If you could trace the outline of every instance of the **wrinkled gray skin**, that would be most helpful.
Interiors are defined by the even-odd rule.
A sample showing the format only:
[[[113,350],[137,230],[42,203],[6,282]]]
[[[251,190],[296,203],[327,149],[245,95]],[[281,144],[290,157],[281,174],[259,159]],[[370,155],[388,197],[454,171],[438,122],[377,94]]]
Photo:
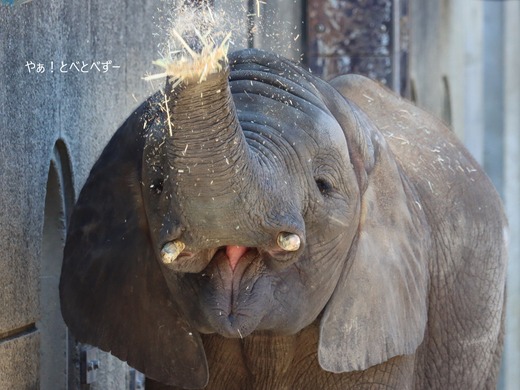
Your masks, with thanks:
[[[77,338],[114,354],[169,388],[246,389],[454,388],[455,389],[495,388],[502,345],[505,272],[504,214],[495,190],[473,158],[441,122],[368,79],[350,74],[325,83],[284,59],[255,49],[231,54],[228,67],[201,83],[186,81],[174,89],[167,83],[168,110],[161,106],[162,94],[151,97],[119,128],[94,167],[74,209],[66,244],[60,289],[63,316]],[[187,247],[171,265],[163,264],[160,253],[165,243],[180,239]],[[284,251],[277,243],[278,234],[297,234],[302,242],[297,251]],[[150,380],[147,388],[163,388]]]

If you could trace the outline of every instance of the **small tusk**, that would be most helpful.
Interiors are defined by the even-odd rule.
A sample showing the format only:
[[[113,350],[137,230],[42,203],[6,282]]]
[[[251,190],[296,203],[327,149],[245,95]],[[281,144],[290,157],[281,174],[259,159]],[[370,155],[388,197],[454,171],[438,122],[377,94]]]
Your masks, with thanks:
[[[296,234],[284,232],[283,232],[279,234],[277,238],[277,242],[280,247],[281,248],[286,251],[297,251],[300,247],[301,241],[300,237]]]
[[[161,256],[162,262],[166,265],[172,264],[177,258],[184,249],[186,245],[181,241],[176,240],[169,242],[164,245],[161,251]]]

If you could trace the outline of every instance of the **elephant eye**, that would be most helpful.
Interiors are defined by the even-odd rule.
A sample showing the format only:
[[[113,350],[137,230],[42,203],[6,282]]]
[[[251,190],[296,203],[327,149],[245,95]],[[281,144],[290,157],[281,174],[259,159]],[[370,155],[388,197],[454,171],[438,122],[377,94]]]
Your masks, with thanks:
[[[150,186],[151,191],[156,194],[158,195],[159,194],[163,191],[163,180],[162,178],[158,178],[154,180]]]
[[[316,184],[319,190],[322,195],[327,195],[331,192],[332,192],[334,188],[331,182],[323,178],[318,178],[316,179],[315,180]]]

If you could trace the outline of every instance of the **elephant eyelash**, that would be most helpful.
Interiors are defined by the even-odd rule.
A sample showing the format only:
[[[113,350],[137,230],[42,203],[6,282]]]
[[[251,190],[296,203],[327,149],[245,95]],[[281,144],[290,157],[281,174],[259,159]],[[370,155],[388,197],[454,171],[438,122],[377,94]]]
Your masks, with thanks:
[[[334,189],[334,188],[333,184],[329,181],[323,178],[316,178],[315,181],[317,186],[319,190],[322,195],[327,195],[331,193]]]

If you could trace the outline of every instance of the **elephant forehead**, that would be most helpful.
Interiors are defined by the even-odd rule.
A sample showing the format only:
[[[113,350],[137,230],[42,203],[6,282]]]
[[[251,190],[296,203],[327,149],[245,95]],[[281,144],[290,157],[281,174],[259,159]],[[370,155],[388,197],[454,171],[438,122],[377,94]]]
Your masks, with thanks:
[[[254,96],[243,94],[238,94],[234,96],[239,119],[244,128],[267,136],[275,135],[282,138],[294,146],[302,145],[308,148],[314,145],[318,147],[331,146],[346,147],[346,141],[339,123],[331,114],[310,103],[304,103],[293,100],[283,102],[264,96]]]
[[[348,150],[345,135],[340,125],[334,117],[320,110],[316,110],[312,115],[305,115],[297,114],[295,120],[287,125],[287,132],[295,150],[308,150],[310,145],[314,145],[314,157],[319,156],[326,158],[334,156],[336,158],[340,156],[348,158]],[[322,155],[326,152],[327,156]]]

